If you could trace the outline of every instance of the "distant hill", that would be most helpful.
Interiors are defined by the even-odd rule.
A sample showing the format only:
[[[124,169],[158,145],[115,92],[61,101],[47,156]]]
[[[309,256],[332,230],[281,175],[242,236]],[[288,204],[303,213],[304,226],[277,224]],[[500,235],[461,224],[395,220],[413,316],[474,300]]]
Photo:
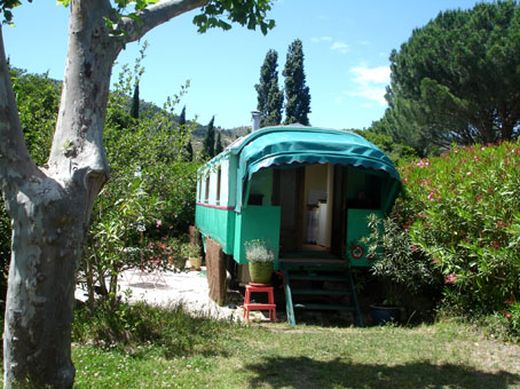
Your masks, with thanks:
[[[236,139],[249,133],[251,129],[249,126],[242,126],[228,129],[217,126],[215,130],[221,132],[223,146],[225,147],[231,143]],[[207,126],[201,124],[195,121],[195,128],[192,132],[192,144],[195,150],[200,150],[207,131]],[[153,103],[141,100],[140,103],[140,113],[141,117],[149,117],[157,114],[164,110]],[[173,120],[178,123],[178,115],[174,115]],[[129,97],[129,110],[130,108],[131,101]]]
[[[46,86],[50,86],[49,93],[52,95],[54,104],[58,104],[62,81],[49,78],[47,74],[34,74],[12,66],[11,73],[18,81],[19,88],[23,87],[23,93],[31,93],[32,88],[37,86],[42,90]],[[250,131],[249,127],[245,126],[229,129],[216,126],[216,130],[221,132],[223,146],[225,147],[231,143],[237,138],[246,134]],[[151,102],[140,100],[139,111],[140,118],[150,118],[160,113],[170,115],[162,108]],[[192,134],[192,144],[196,152],[202,148],[202,143],[206,135],[207,127],[195,121],[195,128]],[[131,108],[132,100],[131,96],[121,96],[123,100],[118,100],[123,104],[121,115],[129,114]],[[174,114],[172,118],[175,123],[178,123],[178,115]],[[52,108],[57,112],[57,106]],[[111,94],[117,93],[111,90]],[[54,127],[53,123],[50,128]]]

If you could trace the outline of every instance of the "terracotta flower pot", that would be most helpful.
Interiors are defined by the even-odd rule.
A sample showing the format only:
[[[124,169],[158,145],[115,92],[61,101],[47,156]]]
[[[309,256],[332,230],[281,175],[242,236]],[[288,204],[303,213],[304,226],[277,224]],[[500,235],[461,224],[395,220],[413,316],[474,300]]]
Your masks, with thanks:
[[[200,257],[190,257],[189,259],[191,267],[196,270],[200,270],[201,268],[202,262],[202,258]]]

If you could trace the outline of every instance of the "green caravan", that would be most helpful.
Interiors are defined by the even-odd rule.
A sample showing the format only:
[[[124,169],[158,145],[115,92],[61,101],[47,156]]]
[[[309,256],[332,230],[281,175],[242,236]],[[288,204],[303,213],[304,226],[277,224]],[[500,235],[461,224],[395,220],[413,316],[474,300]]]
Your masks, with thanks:
[[[327,267],[332,272],[337,265],[339,269],[370,266],[366,248],[360,239],[368,233],[367,217],[371,214],[382,216],[389,212],[400,190],[400,177],[394,165],[382,151],[362,137],[352,132],[297,125],[261,128],[237,140],[199,169],[197,185],[196,224],[204,239],[210,238],[218,243],[229,259],[227,267],[232,276],[243,282],[247,282],[247,270],[244,243],[256,239],[264,240],[275,253],[275,268],[283,272],[287,295],[290,290],[290,271],[297,278],[302,276],[295,272]]]

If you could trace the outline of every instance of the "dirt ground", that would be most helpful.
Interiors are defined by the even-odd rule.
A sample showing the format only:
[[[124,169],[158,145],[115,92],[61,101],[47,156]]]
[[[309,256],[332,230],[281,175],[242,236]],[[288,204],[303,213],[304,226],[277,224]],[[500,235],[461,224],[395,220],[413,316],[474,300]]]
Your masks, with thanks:
[[[150,272],[142,272],[138,270],[129,270],[122,273],[120,280],[120,287],[121,292],[130,291],[130,301],[144,301],[148,303],[163,306],[182,304],[191,312],[195,314],[207,315],[219,319],[242,320],[242,311],[237,304],[231,303],[225,306],[219,306],[210,299],[208,295],[208,285],[204,266],[201,271],[185,271],[176,273],[172,271],[164,272],[160,271]]]

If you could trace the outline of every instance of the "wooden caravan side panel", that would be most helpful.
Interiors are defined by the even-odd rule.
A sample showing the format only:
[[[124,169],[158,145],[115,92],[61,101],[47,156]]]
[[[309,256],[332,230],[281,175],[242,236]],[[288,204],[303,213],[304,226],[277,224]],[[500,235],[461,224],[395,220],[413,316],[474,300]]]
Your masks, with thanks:
[[[280,236],[280,207],[276,206],[250,206],[243,208],[242,213],[236,215],[235,231],[233,256],[236,262],[243,264],[247,263],[245,252],[244,243],[251,240],[258,239],[265,241],[273,251],[275,256],[275,267],[277,267],[278,261],[279,242]]]
[[[229,255],[233,254],[234,242],[235,216],[235,212],[231,210],[203,204],[197,204],[195,211],[195,223],[201,232],[205,237],[209,237],[217,241],[221,245],[224,252]]]

